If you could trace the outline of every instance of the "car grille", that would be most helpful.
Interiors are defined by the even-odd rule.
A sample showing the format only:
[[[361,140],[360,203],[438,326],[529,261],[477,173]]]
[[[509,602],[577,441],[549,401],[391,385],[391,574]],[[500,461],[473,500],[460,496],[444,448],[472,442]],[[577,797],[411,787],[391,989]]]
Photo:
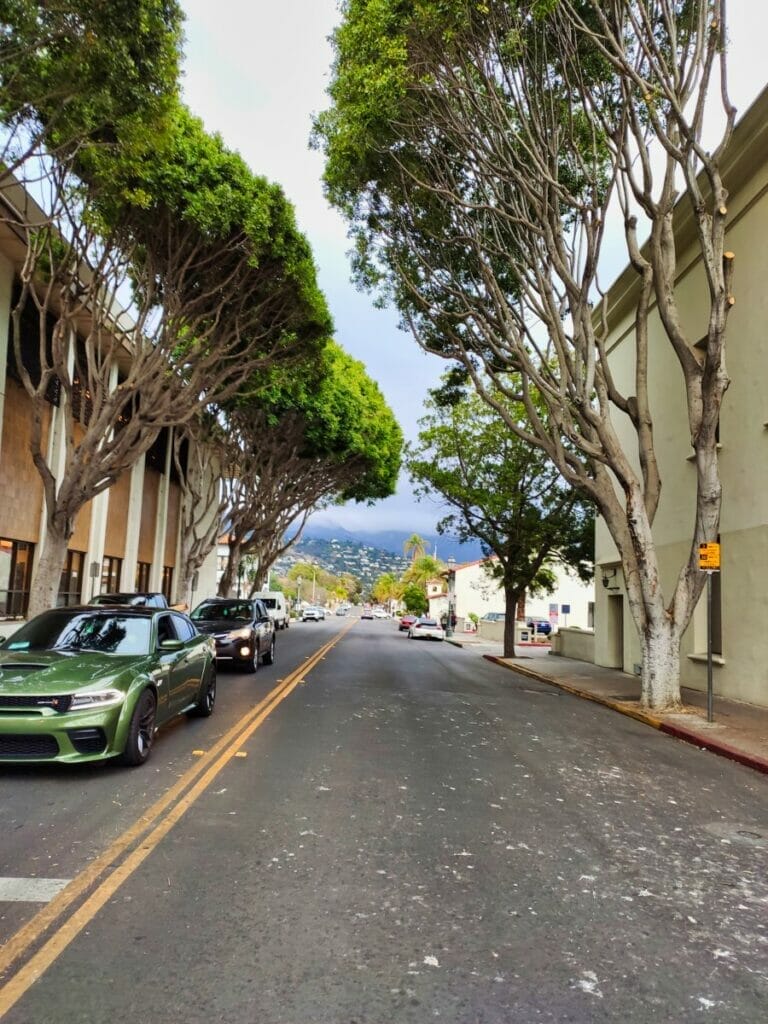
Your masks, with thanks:
[[[0,710],[7,710],[30,709],[39,710],[46,707],[62,712],[68,711],[72,701],[72,695],[16,695],[0,694]]]
[[[67,734],[75,749],[82,754],[93,754],[102,752],[106,746],[106,736],[104,732],[101,728],[94,727],[90,728],[85,728],[69,730]]]
[[[51,735],[22,735],[0,734],[0,758],[7,759],[43,759],[56,757],[59,753],[59,747],[56,738]]]

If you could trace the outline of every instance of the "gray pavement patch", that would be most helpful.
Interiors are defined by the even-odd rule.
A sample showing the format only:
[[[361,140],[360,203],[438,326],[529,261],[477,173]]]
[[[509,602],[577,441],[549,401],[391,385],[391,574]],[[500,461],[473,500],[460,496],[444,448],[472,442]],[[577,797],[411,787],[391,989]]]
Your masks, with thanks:
[[[33,877],[0,877],[0,902],[35,902],[46,903],[51,901],[69,883],[70,879],[41,878]]]

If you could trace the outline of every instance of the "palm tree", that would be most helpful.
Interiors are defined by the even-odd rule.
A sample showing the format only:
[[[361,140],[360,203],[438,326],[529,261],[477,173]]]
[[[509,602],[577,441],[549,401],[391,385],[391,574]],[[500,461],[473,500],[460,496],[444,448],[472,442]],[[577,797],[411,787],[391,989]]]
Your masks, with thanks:
[[[413,558],[411,565],[405,573],[403,578],[406,582],[413,583],[423,586],[431,579],[439,577],[444,567],[442,562],[430,555],[422,554],[421,556]]]
[[[427,541],[415,532],[403,543],[403,551],[406,556],[410,555],[413,562],[424,557],[427,551]]]

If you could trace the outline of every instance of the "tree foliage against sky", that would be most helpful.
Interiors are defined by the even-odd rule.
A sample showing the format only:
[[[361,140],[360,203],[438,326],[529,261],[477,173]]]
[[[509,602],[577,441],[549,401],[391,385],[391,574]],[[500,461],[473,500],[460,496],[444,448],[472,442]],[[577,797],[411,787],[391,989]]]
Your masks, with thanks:
[[[643,702],[658,708],[679,703],[679,645],[703,586],[697,560],[698,543],[716,538],[722,501],[715,442],[719,410],[728,382],[724,354],[726,318],[731,304],[732,255],[726,252],[727,194],[720,167],[736,116],[727,92],[725,3],[714,0],[434,0],[348,0],[336,44],[331,108],[316,121],[316,139],[326,149],[328,197],[348,216],[355,244],[357,276],[396,305],[421,346],[459,364],[485,400],[494,405],[484,379],[526,409],[526,424],[506,416],[503,403],[494,403],[511,432],[543,450],[567,481],[592,497],[621,555],[629,606],[641,638]],[[654,434],[652,313],[680,370],[696,470],[696,513],[686,556],[666,597],[652,530],[662,491]],[[636,274],[633,379],[620,386],[608,356],[610,310],[604,301],[606,227],[614,210],[623,226],[627,257]],[[687,206],[707,288],[707,303],[696,323],[686,322],[677,301],[679,205]],[[711,144],[703,136],[711,84],[719,88],[720,132]]]

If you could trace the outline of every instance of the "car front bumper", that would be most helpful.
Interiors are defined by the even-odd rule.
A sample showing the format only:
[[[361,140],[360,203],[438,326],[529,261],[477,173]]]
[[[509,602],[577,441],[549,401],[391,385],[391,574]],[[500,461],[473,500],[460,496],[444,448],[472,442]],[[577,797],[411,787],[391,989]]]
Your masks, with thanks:
[[[89,709],[60,713],[47,709],[40,713],[23,713],[0,711],[0,763],[62,762],[68,763],[104,760],[120,754],[125,744],[126,729],[129,718],[127,704],[124,700],[122,704],[103,709]]]

